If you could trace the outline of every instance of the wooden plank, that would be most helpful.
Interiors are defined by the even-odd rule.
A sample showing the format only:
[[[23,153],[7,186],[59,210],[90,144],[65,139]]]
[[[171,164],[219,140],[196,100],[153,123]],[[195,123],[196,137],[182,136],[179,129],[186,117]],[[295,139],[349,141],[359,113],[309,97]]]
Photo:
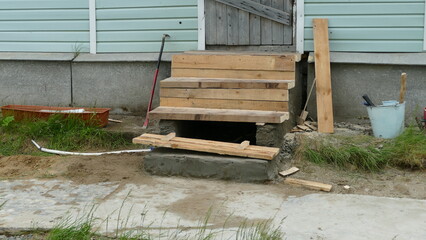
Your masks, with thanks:
[[[309,189],[322,191],[329,192],[331,191],[332,187],[332,185],[316,182],[298,179],[292,178],[287,178],[283,181],[288,184],[297,185],[305,187]]]
[[[173,55],[172,66],[173,69],[180,68],[191,68],[198,69],[196,68],[207,69],[222,69],[245,70],[279,71],[295,71],[295,62],[292,56],[288,58],[286,55],[278,56],[269,56],[225,55],[194,55],[183,54],[179,55]]]
[[[215,0],[217,1],[227,5],[255,14],[270,20],[278,22],[284,24],[290,24],[290,14],[280,10],[274,8],[269,5],[260,4],[251,0]]]
[[[272,160],[277,156],[279,152],[279,148],[275,148],[255,146],[255,149],[251,146],[247,146],[245,149],[241,149],[240,144],[228,143],[214,141],[195,139],[176,137],[168,141],[164,141],[161,139],[165,136],[160,135],[150,134],[144,134],[143,136],[137,137],[133,139],[133,143],[137,144],[141,144],[152,145],[158,147],[164,147],[176,149],[180,149],[204,152],[214,153],[224,155],[230,155],[235,156],[255,158],[267,160]]]
[[[296,167],[293,167],[289,169],[284,171],[279,172],[280,176],[285,177],[289,176],[298,172],[300,169]]]
[[[217,32],[216,21],[216,2],[213,0],[205,0],[205,7],[206,27],[205,25],[206,31],[206,44],[209,45],[215,45],[217,44],[217,40],[216,36]]]
[[[261,17],[255,14],[250,13],[250,45],[260,45],[261,43],[261,23],[260,21]],[[260,3],[260,0],[254,0],[255,2]]]
[[[272,44],[275,45],[280,45],[284,44],[284,25],[280,23],[274,22],[272,22]],[[286,0],[272,0],[271,3],[271,5],[272,7],[280,10],[284,10],[284,1]]]
[[[160,97],[188,98],[205,99],[233,99],[238,100],[279,101],[288,101],[288,91],[280,89],[189,89],[167,88],[160,88]]]
[[[182,120],[207,121],[239,122],[250,122],[255,123],[259,122],[270,123],[281,123],[290,118],[288,112],[266,111],[242,110],[209,109],[207,108],[187,108],[181,107],[177,108],[173,107],[159,107],[150,112],[150,116],[154,119]]]
[[[261,45],[272,45],[272,21],[269,19],[265,18],[261,18]],[[261,0],[261,3],[270,6],[271,4],[271,0]]]
[[[287,45],[292,45],[293,43],[293,20],[291,17],[290,20],[291,24],[289,25],[285,25],[283,26],[284,30],[284,44]],[[293,5],[292,0],[284,0],[284,11],[291,13],[293,13]]]
[[[250,43],[250,15],[249,13],[242,10],[239,10],[238,17],[239,15],[239,30],[238,28],[239,34],[238,32],[239,40],[239,44],[237,45],[249,45]]]
[[[272,101],[261,101],[239,100],[234,100],[212,99],[198,99],[178,98],[160,97],[160,106],[171,107],[181,107],[204,108],[229,109],[251,110],[272,111],[288,111],[288,102]]]
[[[228,41],[227,39],[228,37],[227,16],[227,6],[221,3],[217,2],[216,3],[216,44],[219,45],[226,45]]]
[[[401,104],[405,102],[406,87],[407,77],[407,73],[402,73],[401,76],[401,85],[400,92],[399,103]]]
[[[228,24],[227,25],[228,29],[227,33],[228,33],[228,39],[227,45],[238,45],[239,41],[239,14],[238,16],[239,11],[238,9],[233,7],[227,6],[227,20]]]
[[[238,89],[282,89],[286,90],[294,88],[296,82],[292,80],[270,80],[248,79],[218,79],[210,78],[212,79],[204,78],[168,78],[160,82],[160,87],[171,88],[215,88]]]
[[[315,52],[315,73],[317,81],[316,82],[317,109],[318,123],[318,132],[323,133],[333,133],[334,131],[333,102],[332,101],[331,75],[330,62],[329,41],[328,34],[328,19],[313,19],[314,24]]]
[[[273,80],[271,79],[290,80],[295,80],[295,72],[266,71],[262,71],[256,70],[258,71],[242,70],[226,70],[204,69],[172,69],[172,77],[186,77],[209,78],[228,78],[233,79],[237,78],[242,79],[268,79]]]

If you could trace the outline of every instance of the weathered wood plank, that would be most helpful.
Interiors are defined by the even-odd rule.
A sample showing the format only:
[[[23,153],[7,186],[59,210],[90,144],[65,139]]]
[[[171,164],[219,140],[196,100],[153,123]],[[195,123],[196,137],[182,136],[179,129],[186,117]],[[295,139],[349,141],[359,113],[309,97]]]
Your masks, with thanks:
[[[317,109],[318,127],[318,132],[323,133],[334,133],[334,123],[333,110],[332,95],[331,78],[330,59],[329,44],[328,19],[313,19],[314,29],[315,66],[316,86]]]
[[[284,112],[288,111],[288,102],[272,101],[262,101],[240,100],[235,100],[213,99],[208,99],[178,98],[160,97],[160,106],[165,107],[181,107],[204,108],[227,109],[254,110],[267,111],[279,111]]]
[[[268,71],[263,71],[257,70],[253,71],[247,70],[227,70],[205,69],[172,69],[172,77],[186,77],[209,78],[229,78],[233,79],[237,78],[242,79],[269,79],[290,80],[295,80],[295,72]]]
[[[282,45],[284,42],[284,25],[280,23],[276,22],[272,22],[272,44],[275,45]],[[272,7],[280,10],[284,10],[284,1],[286,0],[272,0],[271,3],[271,5]]]
[[[294,88],[295,82],[291,80],[284,80],[246,79],[229,79],[211,78],[213,79],[205,78],[168,78],[160,82],[160,87],[171,88],[215,88],[238,89],[282,89],[286,90]]]
[[[250,45],[260,45],[261,43],[261,23],[260,19],[261,17],[255,14],[251,13],[250,14]],[[254,0],[255,2],[260,3],[260,0]]]
[[[245,157],[256,158],[267,160],[272,160],[277,156],[279,152],[279,148],[262,147],[256,146],[256,149],[249,145],[242,149],[241,144],[218,142],[220,141],[211,141],[198,139],[194,139],[178,137],[173,138],[168,141],[161,140],[165,137],[161,135],[149,134],[144,134],[143,136],[137,137],[133,139],[133,143],[138,144],[145,144],[154,146],[159,147],[164,147],[176,149],[180,149],[204,152],[214,153],[224,155],[228,155]]]
[[[310,181],[292,178],[287,178],[283,181],[288,184],[303,186],[309,189],[322,191],[329,192],[330,192],[332,188],[332,185],[321,183]]]
[[[225,45],[228,43],[228,39],[227,12],[227,6],[221,3],[217,2],[216,5],[216,44],[221,45]]]
[[[160,97],[187,98],[210,99],[224,99],[247,100],[252,100],[275,101],[288,101],[288,91],[280,89],[189,89],[167,88],[160,88]]]
[[[290,25],[285,25],[283,26],[284,30],[284,44],[287,45],[292,45],[293,43],[293,20],[294,19],[290,18]],[[284,0],[284,11],[291,13],[293,13],[293,0]]]
[[[290,24],[290,14],[280,10],[274,8],[269,5],[260,4],[255,2],[251,0],[215,0],[217,1],[227,5],[230,6],[255,14],[270,20],[278,22],[284,24]]]
[[[248,12],[241,10],[239,10],[239,44],[237,45],[249,45],[250,43],[250,15]]]
[[[217,32],[216,21],[217,20],[216,13],[216,2],[213,0],[205,0],[205,10],[206,24],[205,29],[206,27],[206,44],[209,45],[213,45],[217,44],[217,40],[216,36]]]
[[[249,122],[256,123],[260,122],[265,123],[281,123],[290,118],[288,112],[266,111],[242,110],[215,109],[199,108],[187,108],[181,107],[177,108],[171,107],[159,107],[150,112],[150,116],[154,119],[182,120],[195,121],[212,121],[235,122]]]
[[[285,56],[250,56],[228,55],[192,55],[184,54],[182,55],[173,55],[172,67],[173,69],[182,68],[191,68],[214,69],[250,70],[277,71],[295,71],[295,62],[293,58],[289,58]]]
[[[238,9],[230,6],[227,6],[227,19],[228,25],[227,23],[228,31],[228,40],[227,45],[238,45],[239,41],[239,14],[238,16],[239,11]]]

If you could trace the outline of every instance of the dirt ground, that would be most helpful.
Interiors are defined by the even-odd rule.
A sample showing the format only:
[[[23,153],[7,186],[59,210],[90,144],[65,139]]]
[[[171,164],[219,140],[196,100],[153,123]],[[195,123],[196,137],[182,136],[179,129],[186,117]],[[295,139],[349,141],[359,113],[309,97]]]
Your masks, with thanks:
[[[0,156],[0,180],[23,179],[39,178],[42,179],[65,179],[70,180],[78,184],[89,184],[103,182],[139,183],[148,184],[154,182],[154,178],[142,170],[143,158],[143,154],[126,154],[122,155],[108,155],[97,157],[93,157],[69,156],[65,157],[59,156],[47,156],[49,157],[20,155],[16,156]],[[320,166],[304,161],[300,161],[289,164],[285,167],[294,166],[300,167],[301,171],[293,176],[297,178],[333,184],[333,193],[346,194],[355,194],[404,198],[426,199],[426,171],[414,171],[389,168],[381,173],[363,173],[338,170],[329,166]],[[281,182],[274,183],[264,183],[275,185],[281,189],[288,191],[288,195],[299,196],[313,193],[314,191],[299,188],[299,187],[287,185]],[[345,189],[344,186],[349,186],[349,189]]]

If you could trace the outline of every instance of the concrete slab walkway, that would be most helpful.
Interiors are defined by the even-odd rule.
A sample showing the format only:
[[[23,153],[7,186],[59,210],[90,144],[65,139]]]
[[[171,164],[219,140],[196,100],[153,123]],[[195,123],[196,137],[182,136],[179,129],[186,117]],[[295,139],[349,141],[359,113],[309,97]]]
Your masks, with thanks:
[[[186,234],[196,230],[211,208],[208,230],[222,230],[226,220],[225,230],[215,238],[220,239],[228,239],[247,217],[249,224],[272,219],[273,224],[281,229],[287,239],[375,239],[426,239],[426,201],[422,200],[387,198],[355,195],[315,194],[300,196],[293,196],[277,191],[277,185],[240,184],[218,181],[172,178],[154,177],[151,182],[138,184],[102,183],[85,185],[63,180],[24,180],[0,181],[0,203],[6,201],[0,212],[0,228],[21,228],[28,229],[36,227],[47,228],[53,227],[68,216],[77,217],[89,213],[92,207],[101,233],[114,232],[118,228],[124,231],[149,227],[154,234],[162,232],[176,233],[177,227],[186,229],[179,234]]]

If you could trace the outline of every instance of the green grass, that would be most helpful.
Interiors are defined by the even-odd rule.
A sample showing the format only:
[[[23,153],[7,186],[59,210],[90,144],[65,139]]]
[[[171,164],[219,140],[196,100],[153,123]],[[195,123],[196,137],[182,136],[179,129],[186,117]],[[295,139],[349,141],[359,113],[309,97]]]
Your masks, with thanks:
[[[307,140],[300,148],[298,152],[303,158],[317,164],[329,164],[342,169],[357,170],[372,172],[376,172],[381,170],[388,166],[407,167],[415,169],[420,169],[425,167],[426,159],[426,134],[423,132],[413,127],[408,127],[404,133],[395,139],[387,140],[376,139],[370,136],[348,137],[331,136],[327,138],[322,138]]]
[[[68,151],[81,151],[95,149],[116,149],[131,146],[131,142],[121,134],[108,132],[95,126],[87,126],[84,121],[76,118],[64,118],[59,115],[54,115],[47,120],[43,120],[22,122],[11,121],[11,118],[0,119],[0,154],[5,156],[21,154],[40,154],[31,145],[30,140],[33,139],[43,144],[47,148]]]

